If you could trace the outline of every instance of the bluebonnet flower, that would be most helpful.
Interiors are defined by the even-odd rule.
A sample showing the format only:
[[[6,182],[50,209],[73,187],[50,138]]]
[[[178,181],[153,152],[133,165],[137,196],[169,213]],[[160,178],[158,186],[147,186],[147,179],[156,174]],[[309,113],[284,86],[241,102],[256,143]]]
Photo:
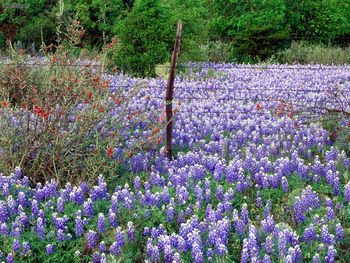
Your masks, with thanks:
[[[9,253],[6,258],[6,263],[13,263],[15,262],[14,259],[15,261],[14,256],[12,253]]]
[[[104,233],[106,230],[105,222],[105,218],[103,214],[104,213],[99,213],[98,218],[97,228],[99,233]]]
[[[146,248],[146,253],[147,257],[155,261],[158,261],[160,259],[160,255],[159,251],[158,246],[152,244],[152,240],[150,237],[147,241]]]
[[[175,215],[175,211],[172,205],[169,204],[167,207],[166,212],[166,219],[169,223],[170,222],[174,219]]]
[[[55,248],[52,244],[48,244],[47,246],[46,244],[46,254],[49,255],[53,254],[55,250]]]
[[[117,217],[115,213],[110,209],[109,212],[109,217],[108,215],[110,227],[114,228],[117,227]]]
[[[0,200],[0,223],[2,223],[6,222],[8,218],[8,214],[7,207],[5,203],[6,202],[4,202]]]
[[[109,208],[113,211],[111,212],[117,213],[118,209],[118,196],[114,194],[113,194],[111,198],[112,203],[111,204],[111,208]]]
[[[94,211],[93,204],[92,200],[89,198],[88,200],[84,202],[83,206],[83,210],[84,216],[88,217],[92,217],[94,215]]]
[[[284,256],[286,252],[287,240],[286,236],[285,231],[280,231],[278,234],[278,244],[279,258],[283,258],[283,256]]]
[[[274,252],[274,243],[273,239],[271,235],[267,236],[265,241],[265,245],[264,247],[267,254],[271,254],[271,256]]]
[[[133,183],[134,187],[134,191],[137,192],[141,189],[141,181],[139,176],[136,176],[134,179]]]
[[[43,221],[41,217],[40,216],[37,220],[36,229],[37,234],[39,238],[40,239],[44,239],[45,231],[45,227]]]
[[[9,235],[9,231],[8,227],[6,223],[2,223],[1,225],[0,223],[0,234],[4,236],[8,236]]]
[[[335,262],[335,258],[337,254],[337,253],[336,249],[332,246],[329,246],[327,252],[327,254],[325,258],[326,263],[333,263]]]
[[[241,263],[248,263],[249,259],[249,252],[247,247],[243,244],[243,247],[241,253]]]
[[[135,240],[135,229],[132,222],[130,220],[127,224],[127,230],[128,240],[130,241]]]
[[[92,262],[95,263],[100,263],[101,261],[101,256],[99,252],[94,252],[92,255]]]
[[[107,258],[105,253],[101,253],[101,259],[100,263],[107,263]]]
[[[80,188],[82,187],[77,187],[79,188],[73,188],[73,198],[76,204],[77,203],[78,205],[82,205],[84,202],[85,197],[84,195],[84,191]]]
[[[184,223],[185,220],[184,213],[181,209],[178,214],[177,222],[180,226],[183,222]]]
[[[241,212],[240,215],[241,218],[245,224],[248,224],[249,220],[249,216],[248,207],[246,203],[245,202],[242,206]]]
[[[20,223],[24,226],[28,224],[29,222],[28,216],[23,212],[21,212],[19,213],[19,217],[18,219]]]
[[[317,235],[316,230],[313,224],[311,224],[306,228],[305,228],[303,236],[303,240],[307,242],[308,241],[312,241],[317,239]]]
[[[82,236],[84,233],[84,226],[83,221],[80,216],[77,216],[75,219],[75,235],[78,237]]]
[[[334,208],[334,207],[333,203],[331,199],[327,197],[325,200],[325,206],[327,207]]]
[[[32,213],[34,217],[37,217],[39,213],[39,207],[38,203],[36,199],[34,199],[32,200],[31,209]]]
[[[305,220],[304,209],[304,205],[302,201],[298,195],[295,199],[293,207],[293,213],[294,219],[297,224],[299,224]]]
[[[264,218],[265,218],[271,213],[272,209],[272,203],[270,199],[268,199],[265,206],[264,211]]]
[[[65,237],[64,233],[62,229],[58,229],[57,232],[57,239],[60,243],[61,242],[65,241]]]
[[[264,260],[263,258],[262,263],[272,263],[272,261],[269,255],[265,254],[264,256]]]
[[[228,253],[228,250],[225,244],[218,242],[220,243],[216,244],[216,252],[219,256],[223,256],[223,255]]]
[[[262,225],[262,229],[265,234],[267,234],[273,232],[275,228],[275,223],[272,215],[267,216],[264,220],[263,219],[261,223]]]
[[[333,181],[333,192],[335,196],[338,196],[340,193],[340,183],[339,172],[336,172],[337,176],[336,175]]]
[[[287,178],[284,176],[281,178],[281,183],[282,189],[284,192],[288,192],[289,188],[289,186]]]
[[[217,199],[221,201],[222,199],[223,201],[224,195],[224,190],[222,186],[223,185],[219,185],[216,189],[216,195]]]
[[[108,251],[107,247],[104,241],[101,241],[99,245],[99,250],[101,253],[106,252]]]
[[[334,208],[328,207],[326,207],[327,211],[327,220],[334,220],[335,218],[335,213],[333,209]]]
[[[192,247],[191,252],[192,258],[195,263],[204,263],[204,260],[202,251],[200,245],[196,242],[192,244]]]
[[[22,253],[25,257],[26,256],[31,252],[31,247],[29,243],[25,241],[22,243]]]
[[[120,227],[118,227],[116,231],[116,241],[111,244],[110,250],[111,254],[116,255],[120,254],[121,252],[122,247],[123,247],[125,242],[124,239],[124,234]]]
[[[17,200],[18,204],[23,206],[24,207],[25,207],[27,203],[26,196],[22,191],[20,192],[19,192],[17,196]]]
[[[342,238],[343,238],[344,234],[344,230],[340,223],[337,223],[336,226],[336,239],[338,240]]]
[[[97,246],[98,238],[98,233],[94,232],[96,231],[91,230],[90,229],[86,235],[87,245],[88,248],[92,249],[96,247]]]
[[[14,252],[18,252],[20,249],[20,241],[18,239],[14,239],[13,243],[12,248]]]
[[[350,181],[345,185],[344,194],[344,198],[349,204],[350,202]],[[1,208],[0,210],[0,216],[1,214]],[[0,219],[1,221],[1,217]]]
[[[326,225],[322,225],[321,230],[321,235],[320,237],[322,242],[323,242],[328,245],[332,245],[334,242],[334,238],[331,237],[333,236],[329,233],[328,226]]]
[[[14,175],[15,179],[19,180],[22,176],[22,172],[20,167],[16,166],[14,171]]]
[[[80,184],[80,187],[84,194],[88,194],[89,192],[89,187],[87,183],[83,182]]]

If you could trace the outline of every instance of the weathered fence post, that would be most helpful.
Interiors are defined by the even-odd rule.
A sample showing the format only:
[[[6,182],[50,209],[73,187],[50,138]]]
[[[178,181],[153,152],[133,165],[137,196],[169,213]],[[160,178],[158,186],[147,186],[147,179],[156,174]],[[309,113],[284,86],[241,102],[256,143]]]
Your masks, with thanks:
[[[180,43],[182,31],[182,21],[180,20],[179,19],[178,23],[175,43],[174,48],[172,55],[171,67],[170,69],[169,76],[167,84],[166,97],[166,117],[167,121],[166,132],[166,153],[169,160],[172,160],[172,142],[171,144],[172,138],[173,116],[172,101],[173,103],[173,94],[175,74],[175,70],[179,53],[180,51]]]

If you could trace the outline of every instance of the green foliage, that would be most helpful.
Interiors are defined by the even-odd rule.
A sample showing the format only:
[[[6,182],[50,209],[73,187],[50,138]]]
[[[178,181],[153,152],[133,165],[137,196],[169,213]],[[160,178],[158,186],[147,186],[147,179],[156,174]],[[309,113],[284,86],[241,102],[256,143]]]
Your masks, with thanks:
[[[286,7],[283,0],[253,1],[228,1],[230,2],[217,0],[210,3],[208,8],[216,14],[210,23],[210,28],[212,35],[218,38],[225,38],[231,41],[233,51],[229,60],[248,61],[257,57],[264,58],[268,57],[288,39],[289,35],[289,29],[285,15]]]
[[[310,40],[327,40],[350,33],[348,25],[349,22],[350,0],[313,0],[309,1],[297,0],[286,0],[287,9],[286,14],[294,36],[300,38],[310,38]]]
[[[122,0],[92,0],[88,5],[87,1],[81,0],[76,1],[70,0],[66,0],[65,3],[67,10],[68,14],[73,14],[77,11],[77,18],[81,21],[83,26],[87,30],[86,38],[87,42],[93,45],[101,45],[101,41],[104,45],[108,39],[112,37],[112,32],[113,28],[118,21],[125,15],[125,8]]]
[[[44,15],[40,15],[34,17],[28,21],[22,29],[22,30],[17,33],[15,37],[16,39],[20,40],[25,43],[29,44],[33,42],[37,44],[37,46],[41,44],[42,39],[42,35],[45,36],[45,41],[49,42],[48,43],[53,41],[54,37],[53,30],[55,26],[54,20],[49,17]]]
[[[65,25],[69,23],[68,18],[73,16],[80,21],[85,30],[83,41],[79,48],[100,49],[114,37],[120,38],[119,54],[114,54],[114,61],[120,68],[135,75],[154,75],[154,65],[169,62],[173,45],[177,21],[182,18],[183,24],[183,34],[180,61],[202,61],[257,62],[266,59],[280,50],[290,46],[294,40],[306,40],[311,43],[336,44],[342,46],[349,44],[350,28],[350,0],[241,0],[213,0],[209,1],[201,0],[160,0],[156,1],[112,0],[64,0],[65,9],[58,22],[56,15],[58,9],[57,1],[33,0],[3,0],[0,15],[0,48],[4,48],[7,39],[14,41],[20,40],[28,49],[34,41],[38,50],[42,37],[46,44],[55,43],[57,39],[55,32],[59,24]]]
[[[41,34],[40,35],[41,30],[48,34],[47,36],[49,40],[54,33],[54,28],[49,14],[49,10],[53,7],[53,3],[48,3],[44,0],[23,0],[11,1],[5,0],[2,4],[4,11],[0,15],[0,29],[6,39],[15,40],[19,40],[23,42],[29,42],[27,41],[35,42],[40,40]]]
[[[121,41],[120,46],[114,56],[114,61],[118,68],[133,75],[142,76],[148,75],[155,76],[155,65],[164,63],[170,60],[171,49],[175,30],[169,22],[171,16],[169,8],[161,4],[160,0],[140,0],[135,2],[134,6],[132,10],[125,19],[116,26],[115,31]]]
[[[179,19],[181,19],[183,24],[183,29],[181,41],[181,55],[179,58],[180,61],[198,61],[207,60],[207,55],[202,48],[207,44],[208,28],[208,13],[206,9],[202,0],[189,0],[185,1],[179,0],[169,0],[165,2],[171,11],[171,20],[167,23],[171,23],[176,29],[176,25]]]
[[[335,46],[328,45],[322,44],[310,44],[303,41],[293,42],[289,48],[278,52],[275,55],[277,62],[285,64],[291,64],[295,63],[302,64],[342,64],[350,64],[350,47],[342,48]]]
[[[217,0],[209,1],[207,6],[210,14],[213,14],[209,22],[209,29],[210,35],[213,40],[220,40],[226,43],[231,43],[231,49],[230,56],[226,58],[226,61],[252,62],[257,56],[261,59],[265,59],[270,56],[279,49],[290,45],[293,39],[307,39],[310,41],[328,41],[334,39],[339,38],[341,42],[345,42],[346,38],[342,39],[341,36],[348,36],[350,32],[348,26],[349,22],[350,0],[325,0],[321,1],[317,0],[304,1],[300,0],[269,0],[265,1],[253,0],[241,1],[233,0],[229,1]]]

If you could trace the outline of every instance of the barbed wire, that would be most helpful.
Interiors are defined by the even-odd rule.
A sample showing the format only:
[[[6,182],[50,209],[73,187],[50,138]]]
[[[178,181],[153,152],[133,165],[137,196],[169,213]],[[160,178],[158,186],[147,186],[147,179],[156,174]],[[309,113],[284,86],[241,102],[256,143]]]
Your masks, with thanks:
[[[209,61],[208,64],[181,64],[177,65],[176,69],[229,69],[227,70],[234,69],[241,69],[272,70],[282,70],[286,69],[297,70],[350,70],[350,66],[346,64],[338,65],[324,65],[316,67],[314,66],[305,66],[294,64],[286,65],[288,64],[281,64],[281,66],[276,66],[273,64],[268,65],[250,64],[252,65],[246,64],[233,64],[229,63],[213,64]],[[107,68],[107,66],[103,64],[62,64],[40,63],[1,63],[0,61],[0,66],[19,66],[30,67],[37,66],[60,67],[86,67],[84,68],[93,67],[102,67]],[[170,65],[160,65],[161,67],[170,68]]]
[[[316,66],[311,67],[303,66],[295,66],[295,64],[279,66],[273,66],[273,64],[269,65],[262,65],[258,66],[250,65],[244,65],[240,64],[234,65],[229,65],[229,63],[222,63],[222,66],[218,65],[219,64],[212,65],[208,64],[204,65],[179,65],[178,64],[177,69],[195,69],[199,70],[204,69],[211,69],[215,70],[224,69],[230,70],[234,69],[238,69],[261,70],[340,70],[338,71],[343,70],[345,69],[350,71],[350,66],[346,65],[347,64],[342,65],[338,65],[330,66],[331,65],[324,66],[314,67]],[[162,65],[162,67],[169,68],[172,66],[166,65]],[[197,76],[193,76],[191,77],[195,77]]]
[[[290,40],[310,39],[327,40],[348,39],[350,39],[350,36],[338,36],[331,39],[328,37],[316,36],[306,35],[302,36],[298,35],[290,35],[285,37],[270,35],[271,36],[258,35],[253,36],[255,37],[248,38],[250,37],[234,36],[211,36],[213,37],[195,35],[191,35],[190,38],[193,39],[199,39],[206,40],[214,42],[217,40],[240,40],[245,39],[249,40],[254,39],[279,39],[287,41]]]
[[[1,63],[0,61],[0,66],[22,66],[26,67],[39,66],[65,67],[106,67],[106,65],[100,64],[64,64],[46,63]]]

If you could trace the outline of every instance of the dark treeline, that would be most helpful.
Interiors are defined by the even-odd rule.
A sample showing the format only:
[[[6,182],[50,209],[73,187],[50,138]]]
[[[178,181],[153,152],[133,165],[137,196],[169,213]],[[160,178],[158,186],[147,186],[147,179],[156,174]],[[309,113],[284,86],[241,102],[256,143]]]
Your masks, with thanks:
[[[350,0],[208,0],[60,0],[2,0],[0,7],[0,47],[4,49],[7,41],[20,41],[26,47],[33,47],[38,48],[43,41],[48,44],[57,42],[57,31],[72,18],[78,19],[85,30],[82,36],[81,46],[90,49],[99,49],[116,37],[119,44],[118,53],[114,58],[117,64],[132,72],[139,72],[143,74],[152,74],[154,64],[167,62],[170,56],[178,18],[183,19],[184,29],[181,60],[202,60],[211,59],[215,60],[215,53],[223,53],[225,61],[237,61],[242,62],[251,61],[257,58],[261,60],[268,58],[277,51],[289,47],[293,41],[306,41],[312,43],[320,43],[338,46],[347,46],[350,42]],[[63,12],[60,13],[63,4]]]

